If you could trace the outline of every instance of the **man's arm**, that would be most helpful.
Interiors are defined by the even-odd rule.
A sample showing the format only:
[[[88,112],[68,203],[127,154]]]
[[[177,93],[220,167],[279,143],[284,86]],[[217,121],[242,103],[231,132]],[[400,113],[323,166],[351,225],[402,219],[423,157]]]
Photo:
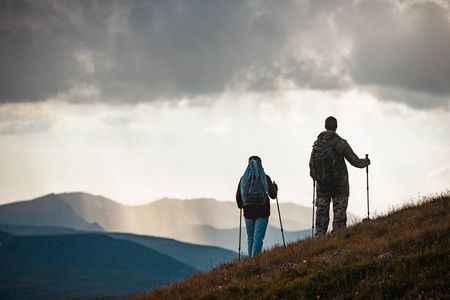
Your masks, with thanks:
[[[343,140],[343,141],[345,144],[343,153],[346,160],[353,166],[359,168],[363,168],[369,165],[370,163],[371,162],[367,159],[360,159],[354,152],[350,146],[347,142],[348,141]]]

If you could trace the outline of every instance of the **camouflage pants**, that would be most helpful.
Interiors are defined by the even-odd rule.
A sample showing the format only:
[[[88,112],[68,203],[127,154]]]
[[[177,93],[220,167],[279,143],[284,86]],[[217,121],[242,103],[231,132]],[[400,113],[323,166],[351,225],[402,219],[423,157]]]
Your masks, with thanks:
[[[344,197],[330,198],[316,198],[316,220],[315,225],[316,231],[315,235],[321,235],[326,234],[328,228],[329,222],[329,211],[331,199],[333,202],[333,224],[332,233],[342,228],[346,228],[347,216],[346,212],[348,204],[348,196],[342,196]]]

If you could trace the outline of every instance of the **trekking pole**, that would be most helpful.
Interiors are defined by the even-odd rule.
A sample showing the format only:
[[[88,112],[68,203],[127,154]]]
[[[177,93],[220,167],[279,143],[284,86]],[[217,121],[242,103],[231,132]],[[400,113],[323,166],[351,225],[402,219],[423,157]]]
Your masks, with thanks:
[[[315,180],[313,180],[313,198],[312,205],[313,203],[312,214],[312,238],[314,238],[314,233],[315,225],[314,221],[315,213],[314,215],[315,201]]]
[[[284,234],[283,229],[281,217],[279,205],[278,201],[278,197],[276,197],[277,206],[278,210],[279,217],[281,230],[283,242],[284,247],[286,247],[285,242]],[[275,185],[275,182],[274,183]]]
[[[238,249],[239,253],[239,261],[240,263],[241,249],[241,232],[242,216],[242,208],[240,208],[240,219],[239,234],[239,245]]]
[[[367,164],[366,169],[366,174],[367,190],[367,202],[368,218],[366,219],[370,220],[370,216],[369,203],[369,169]],[[368,159],[368,154],[366,154],[366,159]]]

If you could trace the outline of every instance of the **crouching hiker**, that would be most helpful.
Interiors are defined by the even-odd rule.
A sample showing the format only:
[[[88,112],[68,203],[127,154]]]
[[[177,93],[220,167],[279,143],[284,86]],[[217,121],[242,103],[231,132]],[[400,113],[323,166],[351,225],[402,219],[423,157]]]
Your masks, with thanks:
[[[261,252],[270,214],[270,209],[269,196],[274,200],[277,196],[278,187],[264,171],[261,160],[258,156],[251,156],[247,167],[244,174],[240,179],[236,195],[236,199],[238,207],[244,210],[244,214],[247,234],[248,246],[248,253],[250,257],[253,257]]]
[[[337,125],[337,120],[330,116],[325,121],[325,131],[320,134],[314,144],[309,164],[311,177],[317,182],[316,187],[317,198],[316,201],[316,220],[315,224],[316,230],[315,236],[326,234],[329,222],[329,211],[331,199],[333,202],[333,225],[332,232],[346,227],[347,217],[346,211],[348,206],[349,188],[348,173],[345,159],[353,166],[359,168],[364,168],[370,164],[370,159],[360,159],[353,151],[349,144],[336,133]]]

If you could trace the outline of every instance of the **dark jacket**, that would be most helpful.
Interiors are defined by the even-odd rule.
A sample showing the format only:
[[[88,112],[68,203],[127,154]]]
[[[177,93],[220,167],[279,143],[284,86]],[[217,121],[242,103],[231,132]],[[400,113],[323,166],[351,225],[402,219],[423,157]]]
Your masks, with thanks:
[[[349,191],[348,172],[345,160],[347,160],[351,165],[362,169],[368,165],[368,160],[359,158],[353,151],[349,144],[336,133],[331,131],[323,131],[318,137],[318,142],[320,139],[323,144],[330,145],[336,142],[335,149],[338,163],[339,177],[338,181],[325,185],[320,185],[316,182],[317,197],[321,198],[326,197],[336,197],[349,196]],[[311,167],[311,162],[312,156],[309,163]]]
[[[268,200],[264,206],[249,206],[243,207],[243,202],[241,196],[240,189],[240,185],[241,179],[239,182],[236,194],[236,201],[239,208],[243,208],[244,212],[244,217],[248,219],[265,218],[270,216],[270,204]],[[276,185],[272,181],[270,177],[267,174],[266,177],[269,189],[268,192],[270,198],[275,199],[277,196],[277,192],[278,190]]]

